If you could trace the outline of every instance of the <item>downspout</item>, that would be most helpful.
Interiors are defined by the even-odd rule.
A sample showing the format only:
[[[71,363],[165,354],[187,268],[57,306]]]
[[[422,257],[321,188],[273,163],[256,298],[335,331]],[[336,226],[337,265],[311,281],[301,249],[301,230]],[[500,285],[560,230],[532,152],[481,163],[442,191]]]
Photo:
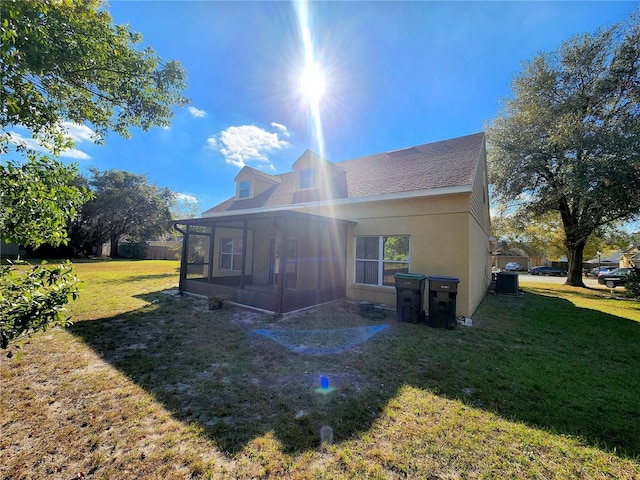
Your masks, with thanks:
[[[174,229],[179,232],[183,234],[183,242],[182,247],[180,269],[179,279],[179,283],[178,290],[181,295],[184,291],[184,282],[186,278],[187,268],[188,234],[188,225],[186,231],[180,229],[177,224],[174,224]]]

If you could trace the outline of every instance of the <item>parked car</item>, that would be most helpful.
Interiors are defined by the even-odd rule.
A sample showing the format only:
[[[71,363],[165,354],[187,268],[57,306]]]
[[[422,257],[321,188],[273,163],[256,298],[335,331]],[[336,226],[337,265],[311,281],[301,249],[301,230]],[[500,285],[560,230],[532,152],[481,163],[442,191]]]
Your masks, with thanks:
[[[626,283],[631,270],[630,268],[618,268],[609,272],[601,273],[598,278],[598,283],[606,285],[609,288],[614,288],[617,286],[622,286]]]
[[[549,266],[538,266],[530,269],[528,273],[532,275],[549,276],[566,276],[568,272]]]
[[[517,262],[509,262],[505,265],[504,270],[507,271],[518,271],[525,270],[521,264]]]
[[[607,266],[599,266],[601,267],[596,267],[591,270],[587,273],[595,277],[597,277],[602,273],[607,273],[615,269],[617,267]]]

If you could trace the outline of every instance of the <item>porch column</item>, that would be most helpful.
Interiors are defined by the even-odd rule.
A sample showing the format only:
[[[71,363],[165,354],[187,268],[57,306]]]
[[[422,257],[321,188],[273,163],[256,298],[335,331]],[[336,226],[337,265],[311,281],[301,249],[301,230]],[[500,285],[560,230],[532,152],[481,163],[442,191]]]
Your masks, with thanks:
[[[187,273],[188,252],[189,232],[189,225],[186,225],[185,231],[183,232],[176,227],[175,228],[183,234],[183,238],[181,258],[180,268],[179,285],[179,293],[184,293],[184,283],[186,279]]]
[[[242,260],[240,282],[240,288],[243,289],[245,288],[245,272],[247,253],[248,224],[247,220],[243,220],[243,231],[242,254]]]
[[[321,289],[321,281],[323,273],[323,266],[324,260],[322,256],[323,246],[325,238],[324,232],[319,233],[313,232],[317,234],[314,235],[318,242],[317,247],[316,264],[317,268],[316,283],[316,289],[317,291]],[[321,230],[325,230],[324,228]]]
[[[211,224],[211,233],[209,245],[209,254],[208,263],[209,261],[208,282],[210,283],[213,281],[214,275],[213,276],[215,259],[214,255],[215,243],[215,222]]]
[[[288,216],[284,214],[283,219],[282,238],[280,246],[279,271],[277,285],[276,310],[275,314],[279,314],[283,313],[284,295],[285,290],[286,274],[287,247],[288,239]]]
[[[343,294],[346,295],[347,277],[347,271],[348,267],[347,262],[348,253],[349,231],[350,226],[346,225],[342,225],[341,228],[343,228],[344,234],[344,238],[343,249],[341,257],[343,264],[343,282],[345,286],[345,290]],[[340,228],[340,226],[336,226],[336,228]],[[355,244],[355,238],[354,241]],[[354,251],[355,254],[355,248]]]

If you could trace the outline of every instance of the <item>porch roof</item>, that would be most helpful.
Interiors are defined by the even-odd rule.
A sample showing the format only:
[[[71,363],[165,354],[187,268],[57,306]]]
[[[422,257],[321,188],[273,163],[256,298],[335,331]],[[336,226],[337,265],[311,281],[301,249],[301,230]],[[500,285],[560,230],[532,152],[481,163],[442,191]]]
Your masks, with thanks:
[[[242,221],[261,220],[277,218],[283,218],[336,224],[343,225],[357,225],[355,221],[336,218],[286,209],[278,210],[244,213],[240,213],[222,212],[216,215],[189,219],[173,220],[169,223],[177,227],[179,225],[209,225],[222,222],[227,223]]]

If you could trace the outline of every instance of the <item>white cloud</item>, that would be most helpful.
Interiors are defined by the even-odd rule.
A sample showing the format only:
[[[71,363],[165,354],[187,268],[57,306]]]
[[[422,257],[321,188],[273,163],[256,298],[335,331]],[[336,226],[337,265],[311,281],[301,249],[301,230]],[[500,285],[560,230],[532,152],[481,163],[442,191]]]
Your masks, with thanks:
[[[174,197],[178,200],[186,203],[197,204],[199,203],[199,200],[194,196],[188,194],[180,193],[176,193]]]
[[[22,145],[26,146],[26,148],[34,150],[43,151],[45,150],[35,139],[31,138],[27,138],[14,131],[10,131],[8,134],[11,142],[15,145]]]
[[[70,122],[63,122],[62,126],[66,132],[72,139],[76,143],[80,143],[84,141],[88,141],[93,142],[95,133],[92,129],[84,125],[75,124]]]
[[[289,142],[280,138],[277,133],[270,132],[252,125],[246,125],[242,126],[234,126],[230,127],[216,135],[207,139],[207,143],[210,148],[220,151],[224,156],[227,163],[237,166],[241,168],[249,162],[256,162],[264,165],[274,170],[274,167],[267,156],[267,153],[284,148],[288,146]]]
[[[80,143],[85,140],[93,141],[92,135],[95,132],[86,126],[73,124],[69,122],[65,122],[61,125],[66,134],[70,136],[75,143]],[[27,149],[50,153],[50,150],[41,144],[37,139],[25,137],[14,131],[10,131],[9,135],[11,142],[17,145],[21,144],[25,145]],[[87,160],[91,158],[88,154],[75,148],[60,151],[60,157],[71,158],[79,160]]]
[[[89,155],[82,151],[74,148],[72,149],[68,149],[61,152],[60,155],[62,157],[72,158],[80,160],[87,160],[91,158]]]
[[[85,125],[76,124],[69,122],[63,122],[62,125],[66,132],[71,138],[75,144],[81,143],[85,141],[93,142],[95,133],[93,130]],[[82,151],[75,148],[62,151],[59,156],[63,157],[72,158],[80,160],[87,160],[91,158],[89,155]]]
[[[278,129],[282,131],[282,133],[288,137],[290,136],[290,134],[286,126],[282,124],[280,124],[276,122],[273,122],[272,121],[271,126]]]
[[[201,110],[192,106],[188,106],[188,110],[191,115],[196,118],[201,118],[206,116],[206,112],[203,110]]]

